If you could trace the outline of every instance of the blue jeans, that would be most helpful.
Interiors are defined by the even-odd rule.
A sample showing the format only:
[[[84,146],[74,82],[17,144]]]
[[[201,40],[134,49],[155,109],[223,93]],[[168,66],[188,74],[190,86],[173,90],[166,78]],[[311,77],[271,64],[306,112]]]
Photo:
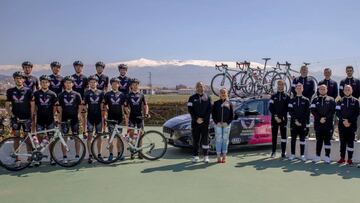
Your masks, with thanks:
[[[217,155],[224,154],[222,155],[226,155],[228,151],[229,137],[231,126],[230,124],[229,126],[225,127],[221,127],[215,126],[215,131],[216,149]]]

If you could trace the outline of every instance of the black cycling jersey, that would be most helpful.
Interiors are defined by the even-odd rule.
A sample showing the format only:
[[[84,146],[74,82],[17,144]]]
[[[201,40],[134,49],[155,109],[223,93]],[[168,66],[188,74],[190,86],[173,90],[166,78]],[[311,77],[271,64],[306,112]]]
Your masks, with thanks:
[[[125,76],[124,77],[120,76],[117,78],[120,80],[120,84],[119,91],[121,91],[124,95],[128,95],[129,93],[129,88],[131,84],[131,79],[129,77]]]
[[[59,104],[62,108],[62,121],[67,121],[65,120],[70,119],[77,118],[78,116],[79,105],[81,104],[81,96],[78,92],[74,91],[63,91],[63,92],[59,94],[58,101],[59,99]]]
[[[348,85],[352,86],[353,91],[352,96],[353,96],[357,99],[359,99],[360,95],[360,80],[357,79],[352,77],[353,78],[348,78],[341,80],[339,87],[339,93],[341,97],[344,97],[344,93],[343,91],[345,86]]]
[[[26,75],[25,78],[24,83],[24,87],[28,88],[29,89],[33,92],[39,89],[39,82],[37,78],[35,76],[31,75]]]
[[[86,89],[88,85],[88,81],[86,76],[82,74],[78,75],[77,74],[73,74],[72,76],[74,79],[74,83],[73,90],[79,93],[83,98],[85,90]]]
[[[326,85],[327,87],[327,95],[333,97],[335,99],[337,98],[338,94],[338,87],[337,82],[331,79],[327,80],[328,79],[325,79],[323,80],[318,83],[318,87],[322,85]],[[319,96],[320,94],[318,90],[317,91],[317,95]]]
[[[87,109],[88,111],[87,118],[92,121],[101,120],[101,110],[102,112],[101,105],[102,103],[104,98],[104,94],[103,91],[99,90],[87,90],[85,93],[84,97],[84,101],[88,108]]]
[[[52,123],[54,120],[54,111],[53,111],[55,103],[57,102],[57,97],[55,93],[53,91],[49,90],[47,91],[39,90],[34,93],[34,101],[36,106],[37,112],[36,110],[37,120],[39,121],[43,121],[47,123]]]
[[[98,79],[97,89],[104,91],[106,87],[107,89],[109,82],[109,77],[103,74],[100,75],[96,74],[95,75]]]
[[[108,118],[109,120],[113,120],[122,121],[123,116],[122,107],[124,104],[126,99],[124,94],[119,91],[115,92],[112,90],[108,92],[107,92],[104,97],[104,102],[108,107]]]
[[[55,75],[54,74],[50,75],[50,77],[51,79],[49,89],[54,92],[57,96],[63,91],[63,77],[59,75]]]
[[[313,94],[314,96],[315,90],[315,84],[314,80],[312,80],[307,77],[304,77],[300,76],[298,77],[293,79],[291,90],[292,94],[293,92],[293,97],[297,96],[296,95],[296,93],[295,89],[297,84],[299,83],[303,84],[303,92],[302,94],[311,101]]]
[[[7,102],[11,102],[12,108],[12,112],[15,117],[21,119],[31,119],[31,102],[33,99],[33,94],[31,90],[27,88],[24,87],[20,88],[15,87],[8,89],[6,94],[7,96]]]
[[[143,94],[139,92],[130,92],[127,97],[126,104],[130,109],[130,118],[135,118],[143,115],[143,105],[147,105],[145,98]]]

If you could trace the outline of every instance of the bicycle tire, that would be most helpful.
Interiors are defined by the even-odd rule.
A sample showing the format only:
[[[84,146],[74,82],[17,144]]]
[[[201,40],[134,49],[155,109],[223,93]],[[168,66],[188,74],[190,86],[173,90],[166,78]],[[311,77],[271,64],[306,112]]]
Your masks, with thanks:
[[[244,89],[245,94],[250,95],[254,93],[255,84],[253,78],[251,76],[247,75],[247,77],[244,77],[242,83],[242,85],[243,83],[245,88]]]
[[[287,92],[289,94],[291,93],[291,89],[292,81],[291,77],[289,77],[289,75],[283,72],[279,73],[277,73],[273,78],[271,83],[272,87],[272,88],[276,87],[277,80],[281,79],[284,80],[285,83],[284,92]]]
[[[21,161],[20,166],[16,167],[16,165],[12,164],[7,164],[11,161],[13,163],[15,158],[10,156],[12,155],[10,153],[9,156],[5,156],[0,158],[0,165],[4,168],[10,171],[18,171],[22,170],[26,168],[30,165],[32,161],[31,157],[26,157]],[[20,144],[18,148],[19,149],[23,144],[25,140],[25,139],[18,136],[14,137],[9,137],[0,142],[0,151],[3,155],[5,151],[9,152],[9,147],[7,146],[5,145],[13,144],[17,138],[18,140]],[[13,151],[15,149],[12,147],[10,147]],[[26,148],[26,152],[29,153],[27,149]]]
[[[224,87],[228,90],[228,94],[230,95],[231,86],[232,82],[232,79],[227,75],[224,74],[226,73],[219,73],[217,74],[212,78],[211,83],[211,89],[214,95],[219,96],[219,93],[220,88]],[[217,88],[219,87],[215,87],[214,84],[216,78],[218,78],[219,77],[223,77],[222,81],[223,80],[225,80],[224,83],[225,84],[226,80],[228,80],[229,84],[230,85],[222,85],[220,83],[220,87],[218,90]]]
[[[234,94],[239,97],[245,96],[244,95],[245,93],[243,89],[242,81],[243,77],[247,74],[246,73],[245,71],[241,71],[237,73],[233,76],[232,81],[232,86],[231,84]]]
[[[102,157],[104,156],[98,157],[98,152],[96,143],[99,142],[99,139],[107,139],[112,135],[108,134],[101,134],[103,135],[99,135],[94,138],[91,145],[91,152],[95,160],[96,160],[101,163],[106,164],[110,164],[115,162],[119,160],[122,156],[124,152],[124,143],[119,135],[115,135],[114,138],[113,142],[115,141],[116,144],[117,140],[120,145],[120,151],[117,151],[120,153],[113,153],[117,155],[111,160],[105,159]],[[106,149],[104,150],[108,150],[110,149]],[[103,141],[100,142],[103,143]],[[109,142],[104,142],[107,143]],[[103,154],[102,152],[101,154]]]
[[[62,144],[59,137],[56,138],[50,145],[50,153],[54,161],[59,165],[66,168],[71,167],[73,167],[81,163],[85,156],[86,150],[85,144],[84,143],[78,136],[70,135],[63,135],[64,141],[65,139],[68,143],[69,140],[74,140],[75,143],[77,140],[83,150],[80,152],[79,157],[78,159],[73,159],[76,160],[68,163],[65,163],[59,159],[58,158],[55,151],[58,146],[57,144],[59,143],[60,147]],[[74,147],[75,149],[75,144],[74,143]],[[77,150],[73,150],[75,151]]]
[[[145,141],[149,141],[151,142],[152,143],[147,143],[151,146],[149,152],[145,152],[144,150],[148,149],[146,148],[145,148],[139,151],[139,154],[144,158],[151,161],[159,159],[164,156],[167,150],[167,141],[164,135],[161,133],[157,131],[151,130],[153,131],[149,131],[145,132],[146,133],[142,135],[139,141],[139,147],[141,147],[141,142],[143,146]],[[152,156],[148,153],[150,152],[150,153],[154,150],[155,146],[160,146],[159,150],[155,150],[160,153],[156,154],[158,155]],[[160,139],[158,140],[150,140],[150,135],[154,135],[159,137],[156,139]]]

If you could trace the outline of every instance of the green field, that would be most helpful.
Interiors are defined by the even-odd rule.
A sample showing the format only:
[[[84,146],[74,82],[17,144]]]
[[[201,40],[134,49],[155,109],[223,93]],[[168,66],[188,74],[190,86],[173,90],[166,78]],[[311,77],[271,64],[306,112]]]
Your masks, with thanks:
[[[198,163],[194,164],[190,162],[190,151],[170,147],[165,157],[159,161],[133,160],[128,160],[108,166],[99,164],[88,165],[84,163],[74,168],[65,169],[57,166],[53,167],[45,165],[38,168],[27,169],[23,171],[14,173],[0,169],[0,202],[9,203],[18,203],[22,202],[33,203],[74,203],[85,202],[89,203],[108,202],[154,202],[159,203],[166,202],[211,202],[249,202],[253,203],[274,202],[287,202],[291,203],[318,202],[334,203],[343,202],[359,202],[357,197],[360,181],[360,169],[353,167],[339,166],[335,163],[328,165],[322,163],[314,164],[310,162],[290,161],[278,159],[269,159],[270,148],[268,147],[242,149],[230,152],[228,162],[224,164],[216,164],[213,156],[210,164]]]

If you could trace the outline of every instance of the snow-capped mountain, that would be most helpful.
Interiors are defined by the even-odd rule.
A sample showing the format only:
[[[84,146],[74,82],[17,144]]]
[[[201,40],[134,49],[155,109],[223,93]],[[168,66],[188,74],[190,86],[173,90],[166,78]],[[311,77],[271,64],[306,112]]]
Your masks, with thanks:
[[[149,78],[150,72],[152,77],[152,85],[163,87],[174,87],[179,84],[183,84],[189,86],[193,86],[198,81],[203,81],[207,84],[210,84],[212,77],[220,72],[214,68],[215,64],[219,65],[223,63],[228,65],[232,69],[236,69],[236,62],[232,61],[193,60],[153,60],[142,58],[135,60],[121,61],[109,63],[106,64],[105,73],[111,77],[118,76],[117,66],[122,63],[127,64],[129,67],[128,75],[131,77],[135,77],[142,81],[144,85],[149,84],[150,80]],[[49,74],[51,73],[49,64],[34,64],[33,74],[37,76],[44,74]],[[0,74],[7,75],[12,75],[13,71],[21,70],[21,64],[17,65],[0,65]],[[322,78],[322,70],[321,66],[316,66],[314,65],[309,68],[310,73],[319,79]],[[73,67],[70,63],[69,65],[62,65],[61,75],[70,75],[74,73]],[[87,75],[95,74],[95,69],[94,64],[86,64],[85,61],[84,74]],[[334,73],[334,78],[341,79],[344,74],[337,74],[337,72],[342,72],[339,68],[332,72]],[[251,67],[255,68],[258,67],[263,68],[262,63],[251,62]],[[298,70],[297,66],[293,66],[292,68]],[[231,74],[235,74],[237,72],[230,72]]]

